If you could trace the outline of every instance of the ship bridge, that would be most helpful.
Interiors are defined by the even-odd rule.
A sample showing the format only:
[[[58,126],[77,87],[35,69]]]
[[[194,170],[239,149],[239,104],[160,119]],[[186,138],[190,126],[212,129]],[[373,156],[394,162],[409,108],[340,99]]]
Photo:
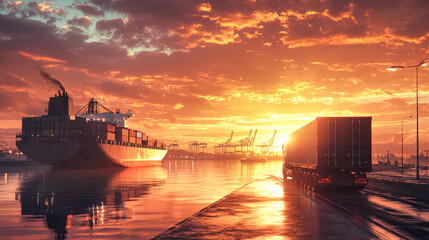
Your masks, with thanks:
[[[94,98],[91,98],[87,104],[76,113],[76,116],[89,119],[95,121],[99,121],[108,122],[113,124],[117,124],[123,127],[127,127],[126,124],[127,119],[134,116],[134,113],[130,110],[125,113],[121,113],[119,109],[114,112],[105,107],[101,104]]]

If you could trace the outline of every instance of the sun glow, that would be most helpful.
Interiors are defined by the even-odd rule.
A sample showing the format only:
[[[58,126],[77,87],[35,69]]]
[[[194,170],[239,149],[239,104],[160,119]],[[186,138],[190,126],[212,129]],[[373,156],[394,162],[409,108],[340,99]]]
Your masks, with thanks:
[[[289,135],[284,135],[283,137],[284,143],[287,143],[289,139]]]
[[[287,143],[289,139],[289,135],[278,135],[278,137],[277,135],[273,144],[274,147],[280,151],[282,149],[283,145]]]

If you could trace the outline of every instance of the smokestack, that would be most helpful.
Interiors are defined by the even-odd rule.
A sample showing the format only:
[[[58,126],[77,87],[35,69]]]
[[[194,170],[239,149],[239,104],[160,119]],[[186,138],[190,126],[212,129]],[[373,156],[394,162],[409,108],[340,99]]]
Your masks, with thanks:
[[[62,84],[61,82],[56,79],[53,78],[47,73],[42,70],[40,70],[40,74],[48,83],[57,87],[64,93],[65,93],[65,89]]]

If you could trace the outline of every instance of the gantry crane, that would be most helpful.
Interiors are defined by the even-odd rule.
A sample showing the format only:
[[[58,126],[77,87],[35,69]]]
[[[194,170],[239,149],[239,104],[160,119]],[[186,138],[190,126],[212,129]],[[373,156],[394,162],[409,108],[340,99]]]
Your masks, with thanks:
[[[248,137],[245,138],[240,140],[236,145],[235,150],[235,154],[238,155],[252,155],[253,153],[253,145],[256,137],[257,131],[257,129],[256,128],[254,136],[252,138],[252,131],[254,130],[250,130]]]
[[[198,155],[200,153],[207,153],[207,144],[205,143],[199,143],[196,141],[194,141],[194,142],[188,145],[189,152],[195,155]]]
[[[269,140],[258,146],[261,147],[261,155],[266,156],[270,156],[274,154],[274,150],[273,146],[275,138],[277,131],[276,129],[273,134],[273,137],[269,139]]]
[[[234,136],[234,131],[232,131],[230,137],[223,143],[219,144],[219,145],[214,147],[214,153],[216,154],[227,155],[234,154],[235,149],[235,145],[233,143],[232,145],[233,134]]]

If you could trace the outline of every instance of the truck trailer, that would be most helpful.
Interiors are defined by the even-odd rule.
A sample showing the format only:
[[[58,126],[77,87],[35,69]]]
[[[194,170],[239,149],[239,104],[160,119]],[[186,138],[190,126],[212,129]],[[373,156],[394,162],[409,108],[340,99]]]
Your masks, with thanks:
[[[326,188],[360,190],[366,187],[368,181],[366,174],[372,171],[372,160],[371,156],[372,148],[371,125],[372,117],[317,117],[316,119],[290,134],[285,151],[283,167],[283,173],[284,179],[291,177],[293,182],[298,185],[313,191],[318,191]]]

